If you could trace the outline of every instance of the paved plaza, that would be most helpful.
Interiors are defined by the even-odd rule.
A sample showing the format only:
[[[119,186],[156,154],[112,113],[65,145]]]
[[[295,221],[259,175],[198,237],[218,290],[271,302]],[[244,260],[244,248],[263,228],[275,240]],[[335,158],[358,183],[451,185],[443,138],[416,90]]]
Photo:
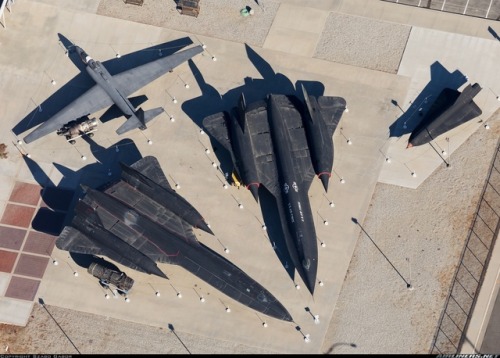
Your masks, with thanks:
[[[173,322],[177,330],[205,337],[225,340],[282,353],[320,353],[360,232],[353,218],[363,223],[377,182],[415,189],[445,161],[443,150],[450,156],[485,122],[471,121],[435,141],[435,147],[427,146],[407,151],[408,126],[428,104],[426,99],[436,95],[449,82],[458,88],[468,82],[479,82],[483,88],[475,100],[483,111],[482,119],[487,119],[499,108],[500,73],[497,69],[500,47],[485,25],[499,26],[491,20],[433,11],[381,1],[280,1],[267,7],[274,17],[258,32],[263,40],[256,44],[188,30],[168,27],[168,21],[160,26],[130,20],[99,13],[99,0],[70,4],[63,0],[16,1],[5,13],[5,25],[0,30],[0,93],[1,143],[8,144],[8,158],[0,163],[0,322],[24,326],[36,301],[41,297],[46,304],[158,327]],[[116,265],[136,281],[127,301],[122,297],[105,300],[106,290],[88,273],[80,258],[54,247],[58,231],[64,224],[80,183],[95,187],[120,176],[118,162],[155,155],[170,182],[208,221],[216,237],[195,229],[196,238],[231,261],[275,295],[290,312],[295,322],[283,322],[264,316],[242,306],[180,267],[159,264],[169,281]],[[269,208],[262,208],[245,188],[224,187],[229,168],[200,126],[203,117],[233,107],[242,91],[250,102],[282,89],[289,95],[301,82],[318,94],[345,97],[348,106],[334,135],[335,159],[329,190],[325,193],[319,179],[313,182],[309,194],[317,232],[319,256],[318,282],[313,298],[282,255]],[[171,53],[180,48],[179,40],[207,46],[204,52],[138,91],[148,97],[142,108],[164,107],[167,112],[154,119],[144,131],[134,130],[119,137],[114,131],[125,121],[122,117],[99,125],[93,139],[78,139],[74,146],[54,132],[28,145],[20,141],[43,116],[67,104],[63,101],[86,82],[74,80],[81,72],[70,60],[59,40],[61,34],[81,47],[95,59],[119,66],[128,53],[157,52],[156,45]],[[400,32],[392,55],[376,70],[363,61],[355,62],[356,52],[349,59],[321,49],[329,43],[328,31],[339,21],[352,22],[356,18],[367,18],[366,26],[387,22]],[[252,3],[256,24],[262,9]],[[135,6],[119,3],[131,12]],[[484,54],[478,66],[476,53]],[[382,55],[367,51],[375,59]],[[319,314],[320,325],[312,319]],[[99,118],[104,111],[92,115]]]

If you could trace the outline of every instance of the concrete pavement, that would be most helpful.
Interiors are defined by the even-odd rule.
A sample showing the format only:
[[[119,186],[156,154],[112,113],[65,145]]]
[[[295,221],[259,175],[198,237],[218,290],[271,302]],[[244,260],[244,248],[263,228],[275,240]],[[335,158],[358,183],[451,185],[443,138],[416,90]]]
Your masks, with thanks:
[[[380,106],[397,96],[400,103],[411,101],[429,80],[428,68],[438,57],[448,69],[465,67],[468,76],[484,85],[481,107],[486,115],[498,107],[494,97],[486,88],[499,92],[498,71],[494,71],[497,56],[486,57],[479,69],[470,58],[457,59],[455,53],[466,46],[469,52],[498,53],[498,43],[490,40],[484,32],[485,21],[438,13],[381,2],[356,0],[352,1],[283,1],[263,47],[254,49],[275,71],[284,74],[292,83],[302,80],[322,82],[327,95],[346,97],[349,110],[340,122],[350,131],[355,144],[349,146],[338,130],[333,137],[336,147],[335,169],[328,194],[323,194],[320,183],[314,182],[310,191],[318,238],[327,245],[320,248],[318,277],[325,285],[318,287],[313,300],[303,289],[297,290],[274,252],[268,235],[260,228],[264,220],[259,206],[247,191],[222,188],[223,175],[211,166],[216,157],[205,153],[210,144],[207,137],[201,134],[195,120],[209,114],[196,105],[209,96],[186,64],[143,89],[149,99],[145,108],[162,106],[177,119],[171,123],[167,116],[155,120],[145,132],[132,132],[128,135],[142,155],[155,155],[169,178],[181,184],[180,193],[207,218],[216,234],[216,239],[202,233],[196,233],[202,242],[224,255],[223,246],[230,248],[229,259],[275,294],[290,311],[296,321],[294,325],[268,320],[268,329],[261,328],[263,318],[244,307],[237,306],[217,291],[180,269],[168,266],[164,268],[171,280],[167,281],[119,267],[136,280],[129,304],[122,299],[104,300],[104,293],[94,279],[80,269],[66,252],[55,250],[53,254],[60,262],[59,266],[48,266],[38,293],[49,304],[161,327],[173,321],[178,330],[286,353],[320,353],[320,349],[358,237],[357,227],[350,221],[354,216],[362,223],[377,180],[414,188],[441,163],[441,158],[428,156],[429,149],[412,153],[415,157],[400,157],[402,141],[388,141],[386,130],[398,115],[398,107]],[[53,93],[52,79],[57,79],[57,86],[62,86],[78,73],[57,42],[57,33],[62,33],[79,44],[95,58],[105,60],[113,57],[112,45],[119,42],[123,53],[185,36],[195,39],[191,34],[95,15],[99,1],[87,2],[84,8],[54,0],[17,2],[8,20],[8,30],[1,34],[0,77],[7,85],[0,89],[0,114],[7,128],[12,128],[23,117]],[[414,25],[398,74],[394,75],[313,58],[314,50],[330,11],[406,23]],[[224,96],[232,88],[243,86],[245,77],[259,78],[258,72],[248,60],[243,44],[198,36],[217,57],[216,63],[207,52],[193,60],[205,81]],[[60,183],[64,175],[51,164],[57,163],[77,172],[89,163],[97,162],[99,154],[81,140],[73,147],[54,134],[18,149],[30,153],[55,183]],[[37,182],[14,147],[17,137],[5,130],[0,135],[0,142],[9,143],[10,155],[1,172],[2,190],[8,191],[16,180]],[[122,120],[118,119],[100,126],[95,138],[97,151],[104,151],[120,140],[114,131]],[[478,124],[456,131],[449,154],[477,129]],[[16,301],[0,297],[0,316],[7,320]],[[106,179],[107,168],[95,167],[84,171],[98,180]],[[416,181],[404,167],[410,161],[418,173]],[[321,324],[315,324],[305,307],[320,315]],[[433,37],[434,45],[423,53],[417,49],[428,46],[428,38]],[[385,161],[386,152],[396,159],[389,168]],[[434,52],[440,48],[450,55],[444,60]],[[311,344],[304,344],[302,332],[311,334]],[[180,104],[174,105],[167,94],[175,95]],[[0,203],[5,206],[9,197],[2,194]],[[224,311],[225,305],[231,305],[231,315]],[[193,84],[187,91],[182,81]],[[238,209],[237,203],[244,203],[245,210]],[[160,298],[154,295],[156,289],[163,293]],[[183,299],[177,298],[177,291],[183,292]],[[200,294],[208,299],[200,304]],[[81,161],[82,155],[87,155],[88,162]],[[328,205],[331,200],[336,204],[333,209]],[[185,115],[189,103],[190,116]],[[19,311],[21,317],[29,310]],[[80,270],[78,278],[72,274]]]

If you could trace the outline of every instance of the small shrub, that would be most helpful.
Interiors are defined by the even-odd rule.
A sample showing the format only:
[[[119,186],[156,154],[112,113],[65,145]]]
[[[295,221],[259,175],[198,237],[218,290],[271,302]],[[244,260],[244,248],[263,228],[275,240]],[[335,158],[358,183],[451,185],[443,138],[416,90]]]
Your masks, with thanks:
[[[0,158],[2,159],[6,159],[8,157],[7,146],[7,145],[3,143],[1,144],[0,145]]]

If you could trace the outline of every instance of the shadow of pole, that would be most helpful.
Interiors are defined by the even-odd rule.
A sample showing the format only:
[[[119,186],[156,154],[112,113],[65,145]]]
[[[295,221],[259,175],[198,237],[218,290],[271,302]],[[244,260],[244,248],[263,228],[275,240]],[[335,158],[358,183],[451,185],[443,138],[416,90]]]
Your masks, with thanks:
[[[429,144],[434,150],[443,161],[446,165],[446,167],[450,167],[450,163],[446,161],[439,151],[436,149],[432,143],[433,142],[429,142]]]
[[[189,354],[191,354],[191,353],[187,347],[176,333],[175,330],[174,326],[173,325],[169,323],[168,326],[168,327],[172,333],[176,336],[179,341],[184,347]]]
[[[401,108],[399,104],[396,100],[392,99],[391,102],[392,104],[400,109],[403,114],[406,112]]]
[[[469,339],[465,334],[463,340],[469,343],[471,346],[473,350],[473,354],[487,354],[480,351],[480,347],[476,347],[476,344]],[[461,353],[459,351],[462,349],[463,345],[462,343],[459,347],[461,349],[457,350],[457,353]]]
[[[82,354],[81,353],[69,337],[59,324],[51,314],[45,306],[45,302],[44,302],[43,298],[39,298],[39,303],[46,311],[56,324],[66,337],[68,340],[73,346],[78,353],[78,354]]]
[[[357,345],[354,343],[339,342],[332,345],[325,353],[326,354],[331,354],[332,352],[336,347],[345,345],[349,346],[353,348],[357,348]]]
[[[388,258],[378,246],[370,236],[359,223],[356,218],[351,218],[351,219],[354,223],[358,225],[365,234],[371,241],[383,256],[396,272],[403,280],[408,288],[411,288],[411,283],[406,280],[396,268]]]
[[[491,26],[488,26],[488,31],[493,37],[499,41],[500,41],[500,37]]]

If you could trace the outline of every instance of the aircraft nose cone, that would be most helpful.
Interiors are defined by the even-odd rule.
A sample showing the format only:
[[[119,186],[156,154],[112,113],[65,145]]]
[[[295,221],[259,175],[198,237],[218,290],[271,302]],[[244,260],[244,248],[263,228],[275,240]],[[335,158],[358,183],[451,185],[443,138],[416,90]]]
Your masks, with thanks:
[[[284,318],[283,316],[283,320],[290,322],[293,322],[293,319],[289,313],[287,311],[287,314]]]
[[[277,319],[286,321],[293,322],[293,318],[285,307],[269,292],[263,288],[261,292],[258,299],[253,300],[248,306],[252,308],[269,316]]]
[[[258,198],[258,189],[259,185],[257,184],[250,184],[247,188],[250,190],[254,198],[257,202],[259,201]]]
[[[319,177],[324,187],[325,191],[326,193],[328,189],[329,180],[330,176],[325,173],[321,173],[320,175],[319,173]]]
[[[168,279],[168,278],[158,267],[155,263],[151,261],[151,264],[149,268],[150,273],[166,279]]]
[[[293,318],[290,314],[282,304],[278,302],[276,302],[276,306],[275,310],[272,311],[274,312],[268,312],[267,314],[272,317],[282,320],[290,322],[293,322]]]
[[[315,254],[315,260],[311,257],[308,261],[310,262],[310,264],[307,268],[303,266],[304,265],[300,266],[300,271],[298,267],[297,266],[297,269],[304,283],[308,289],[312,296],[314,293],[315,285],[316,281],[317,269],[317,254]]]
[[[308,289],[312,296],[314,294],[315,284],[315,280],[311,281],[307,280],[310,282],[306,282],[306,285]]]
[[[208,224],[204,221],[200,221],[197,225],[198,228],[212,235],[214,235],[213,231],[211,229]]]

